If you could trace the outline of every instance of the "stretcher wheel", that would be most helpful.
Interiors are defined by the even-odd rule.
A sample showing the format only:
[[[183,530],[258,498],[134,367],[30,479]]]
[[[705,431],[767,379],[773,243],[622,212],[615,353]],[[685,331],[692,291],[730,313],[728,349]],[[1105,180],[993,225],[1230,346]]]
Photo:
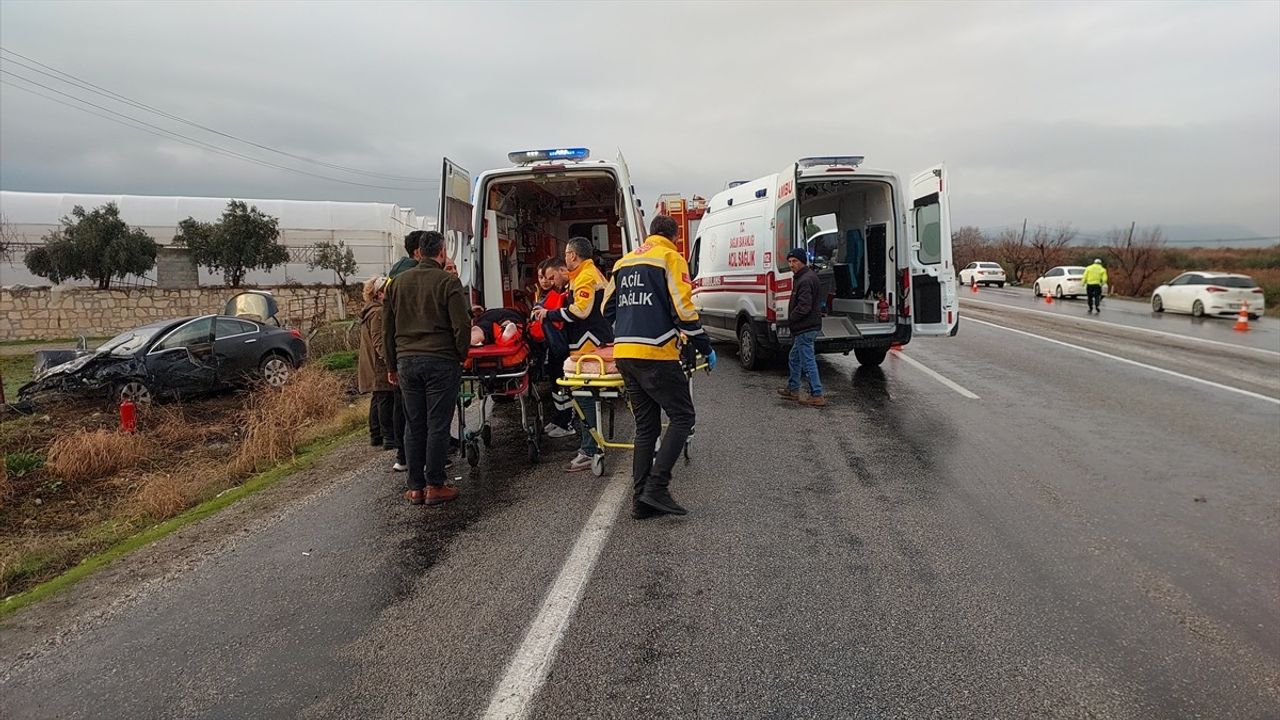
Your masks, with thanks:
[[[592,463],[592,472],[595,477],[601,477],[604,473],[604,456],[602,452],[593,456]]]
[[[466,458],[469,465],[474,468],[478,465],[479,459],[479,445],[474,441],[472,441],[467,443],[465,450]]]
[[[481,440],[486,448],[492,447],[492,429],[488,424],[482,426],[480,433]]]

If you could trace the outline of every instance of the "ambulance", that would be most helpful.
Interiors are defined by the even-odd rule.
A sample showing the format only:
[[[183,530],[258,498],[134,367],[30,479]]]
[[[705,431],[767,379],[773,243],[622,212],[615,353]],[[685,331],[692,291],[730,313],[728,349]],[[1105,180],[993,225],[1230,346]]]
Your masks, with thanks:
[[[533,306],[538,263],[547,258],[562,255],[569,237],[590,237],[596,249],[596,265],[607,274],[615,261],[645,240],[644,215],[621,153],[614,162],[591,161],[588,148],[557,148],[509,153],[510,167],[486,171],[472,181],[469,171],[444,158],[439,209],[439,227],[445,235],[447,252],[457,265],[463,285],[471,290],[472,302],[488,309],[510,308],[526,312]]]
[[[804,248],[822,286],[823,323],[814,348],[821,353],[853,353],[861,365],[879,366],[894,344],[906,345],[914,336],[950,336],[958,329],[958,298],[953,264],[945,166],[939,164],[904,181],[894,172],[864,169],[862,156],[805,157],[772,175],[734,185],[711,198],[689,253],[695,305],[704,328],[714,339],[737,342],[742,365],[754,370],[789,348],[791,340],[786,320],[793,279],[786,256],[794,248]]]

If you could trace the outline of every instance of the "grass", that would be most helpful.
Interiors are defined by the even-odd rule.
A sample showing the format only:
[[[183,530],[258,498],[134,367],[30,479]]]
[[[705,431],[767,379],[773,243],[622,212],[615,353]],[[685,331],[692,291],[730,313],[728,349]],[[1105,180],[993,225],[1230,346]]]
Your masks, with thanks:
[[[100,569],[134,551],[171,534],[181,528],[208,517],[231,505],[241,499],[268,487],[290,475],[311,468],[324,454],[360,433],[360,429],[345,428],[336,435],[315,441],[299,449],[296,457],[252,477],[244,483],[156,525],[117,540],[107,549],[87,557],[69,570],[28,590],[0,601],[0,619],[23,608],[68,588]],[[114,535],[112,523],[108,522],[93,531],[101,537],[110,537]],[[25,559],[16,570],[35,570],[25,565],[40,565],[40,557],[33,555]]]
[[[55,475],[71,482],[82,482],[112,476],[126,469],[134,467],[154,456],[159,449],[151,439],[141,435],[125,433],[114,430],[99,429],[94,431],[68,434],[60,437],[50,446],[47,462],[48,470]]]
[[[20,387],[31,380],[34,363],[34,354],[0,355],[0,375],[3,381],[4,396],[8,402],[15,402],[17,398],[17,392]]]
[[[357,368],[357,351],[335,351],[322,356],[318,358],[317,363],[320,367],[330,371],[350,370]]]

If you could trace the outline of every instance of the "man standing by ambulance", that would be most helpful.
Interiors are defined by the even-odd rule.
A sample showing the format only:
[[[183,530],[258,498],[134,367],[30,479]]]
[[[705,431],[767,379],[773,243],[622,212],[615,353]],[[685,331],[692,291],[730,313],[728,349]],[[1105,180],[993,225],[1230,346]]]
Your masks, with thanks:
[[[578,236],[569,240],[564,253],[565,262],[569,270],[570,291],[567,306],[553,312],[543,308],[537,308],[533,313],[533,318],[540,321],[548,317],[565,323],[564,330],[571,356],[593,353],[614,343],[614,330],[602,313],[607,284],[603,276],[592,260],[594,247],[590,239]],[[595,406],[584,402],[581,409],[586,417],[579,424],[581,443],[578,453],[566,469],[570,472],[579,472],[591,469],[595,456],[602,452],[590,432],[590,428],[596,425]]]
[[[616,335],[615,360],[623,377],[636,422],[633,464],[633,519],[643,519],[663,514],[685,515],[687,511],[676,502],[669,492],[672,470],[694,427],[695,413],[688,381],[680,361],[679,335],[685,335],[713,369],[717,359],[692,303],[692,286],[686,262],[673,244],[679,229],[674,219],[660,214],[653,219],[647,241],[616,263],[607,294],[604,314],[613,322]],[[655,456],[663,410],[671,421]]]
[[[1108,281],[1107,271],[1102,264],[1102,260],[1099,258],[1094,260],[1092,264],[1085,268],[1083,279],[1086,288],[1088,308],[1088,312],[1099,312],[1103,293],[1103,287]]]

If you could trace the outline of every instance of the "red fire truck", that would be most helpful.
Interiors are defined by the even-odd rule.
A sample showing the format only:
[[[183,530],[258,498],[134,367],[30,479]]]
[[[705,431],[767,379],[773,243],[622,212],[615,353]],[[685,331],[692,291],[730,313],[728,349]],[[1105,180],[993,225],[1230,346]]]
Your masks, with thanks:
[[[678,227],[678,235],[675,243],[681,255],[688,259],[689,246],[691,241],[696,235],[698,226],[706,211],[707,205],[706,199],[696,195],[686,200],[680,193],[668,193],[659,196],[656,206],[656,213],[670,216],[676,220]]]

